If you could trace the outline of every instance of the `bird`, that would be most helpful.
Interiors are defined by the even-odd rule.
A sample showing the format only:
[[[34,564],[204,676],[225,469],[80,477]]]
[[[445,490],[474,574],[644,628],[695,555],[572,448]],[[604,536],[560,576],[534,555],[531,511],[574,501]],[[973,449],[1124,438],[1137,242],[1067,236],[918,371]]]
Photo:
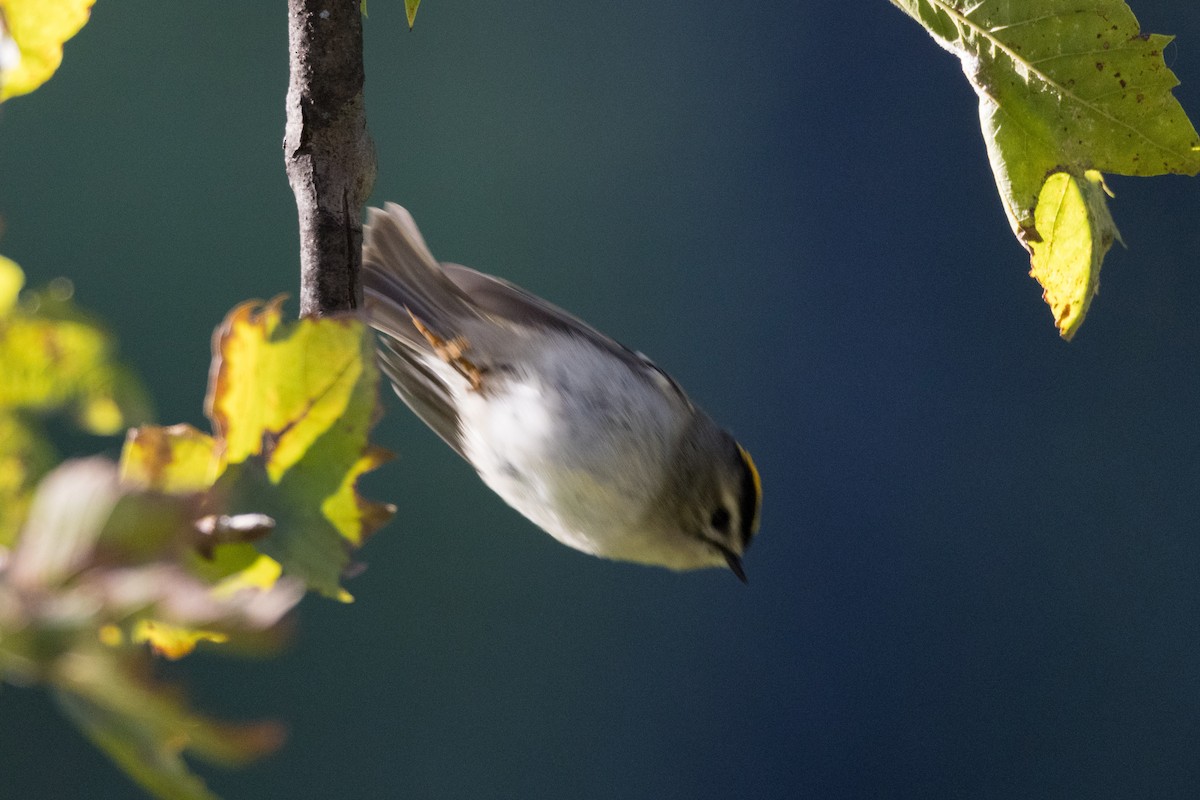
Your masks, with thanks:
[[[712,567],[727,568],[745,584],[743,558],[760,525],[762,480],[747,450],[689,398],[678,383],[641,353],[629,349],[559,307],[503,279],[434,258],[410,213],[398,204],[369,209],[363,240],[361,277],[367,322],[377,333],[377,361],[403,403],[477,471],[482,481],[509,505],[559,542],[593,556],[686,571]]]

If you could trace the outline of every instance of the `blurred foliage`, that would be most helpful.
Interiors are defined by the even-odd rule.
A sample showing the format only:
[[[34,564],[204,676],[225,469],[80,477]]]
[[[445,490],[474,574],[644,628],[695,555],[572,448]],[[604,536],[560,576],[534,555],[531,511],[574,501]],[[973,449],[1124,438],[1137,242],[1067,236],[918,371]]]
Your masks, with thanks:
[[[0,478],[0,546],[12,544],[29,503],[34,485],[58,460],[40,422],[46,415],[67,412],[84,431],[109,436],[150,417],[148,398],[139,381],[115,357],[115,344],[107,330],[72,303],[73,288],[69,281],[58,279],[42,290],[20,293],[25,276],[13,261],[0,256],[0,364],[3,370],[0,382]]]
[[[11,97],[31,92],[48,80],[61,64],[64,43],[78,32],[88,21],[94,0],[0,0],[0,102]]]
[[[163,798],[211,798],[181,757],[186,753],[219,763],[236,764],[274,749],[283,737],[277,723],[231,724],[211,721],[191,711],[176,691],[153,680],[149,653],[133,634],[149,620],[172,619],[174,627],[204,627],[261,647],[282,634],[281,620],[304,593],[298,582],[281,580],[268,591],[249,591],[225,597],[214,594],[211,584],[187,571],[179,556],[187,540],[191,519],[200,511],[199,498],[142,493],[120,484],[115,464],[103,458],[66,461],[40,483],[20,536],[0,574],[0,677],[15,683],[46,685],[82,731],[142,785]]]
[[[354,490],[358,476],[385,461],[389,454],[368,444],[368,432],[377,415],[377,377],[371,337],[357,318],[282,322],[281,301],[239,305],[217,330],[206,405],[214,435],[184,425],[130,429],[119,465],[100,457],[58,462],[40,421],[48,414],[66,414],[85,432],[110,436],[149,418],[147,394],[130,371],[115,359],[115,344],[102,325],[73,304],[71,282],[59,278],[43,290],[22,292],[24,276],[17,264],[0,256],[0,681],[47,686],[69,718],[139,784],[161,798],[214,798],[183,758],[188,755],[223,764],[241,763],[277,748],[284,733],[276,723],[230,724],[193,713],[178,692],[152,678],[153,656],[182,659],[202,642],[236,647],[240,652],[267,651],[280,643],[288,614],[309,586],[335,599],[350,600],[339,581],[355,547],[392,516],[392,507],[366,501]],[[86,23],[93,0],[0,0],[0,100],[37,89],[61,64],[62,44]]]
[[[1109,214],[1099,172],[1147,176],[1171,173],[1193,175],[1200,171],[1200,137],[1171,91],[1179,82],[1163,60],[1163,50],[1172,37],[1142,33],[1131,9],[1121,0],[1013,0],[1003,3],[982,3],[971,0],[892,0],[893,4],[922,24],[935,40],[962,60],[964,72],[979,96],[982,128],[995,180],[1014,233],[1031,254],[1034,277],[1041,281],[1061,336],[1069,340],[1079,328],[1097,288],[1102,257],[1118,234]]]
[[[187,755],[233,765],[273,750],[283,739],[276,723],[229,724],[195,714],[174,689],[153,680],[153,654],[177,660],[203,644],[266,652],[281,643],[288,614],[308,587],[348,600],[338,580],[354,549],[392,514],[392,508],[360,498],[354,488],[357,476],[385,460],[385,452],[369,446],[366,435],[376,415],[377,374],[365,325],[353,318],[283,322],[280,302],[239,305],[216,331],[207,405],[215,435],[184,425],[130,429],[119,465],[102,458],[76,459],[54,467],[57,458],[36,421],[41,415],[64,411],[87,430],[109,434],[146,415],[145,392],[114,356],[114,345],[104,330],[71,303],[67,284],[60,281],[43,291],[19,293],[24,277],[11,261],[0,261],[0,523],[0,681],[46,685],[79,728],[143,787],[162,798],[213,798],[183,758]]]

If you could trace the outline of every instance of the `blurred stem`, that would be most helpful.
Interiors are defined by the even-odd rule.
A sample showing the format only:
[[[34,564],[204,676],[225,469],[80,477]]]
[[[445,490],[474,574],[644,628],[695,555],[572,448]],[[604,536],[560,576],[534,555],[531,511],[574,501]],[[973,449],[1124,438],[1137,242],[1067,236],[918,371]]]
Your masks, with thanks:
[[[284,149],[287,174],[296,199],[299,216],[301,271],[301,314],[324,315],[361,306],[360,269],[363,207],[374,181],[376,165],[373,145],[367,130],[363,95],[364,73],[360,0],[288,0],[290,69]]]

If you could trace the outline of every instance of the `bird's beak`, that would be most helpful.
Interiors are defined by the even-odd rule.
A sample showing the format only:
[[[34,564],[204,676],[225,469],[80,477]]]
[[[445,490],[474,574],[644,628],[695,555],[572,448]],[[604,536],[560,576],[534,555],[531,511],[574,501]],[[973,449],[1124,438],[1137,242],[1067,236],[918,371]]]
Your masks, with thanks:
[[[748,580],[742,564],[740,556],[730,550],[725,550],[724,553],[727,563],[730,569],[743,584],[748,584]]]

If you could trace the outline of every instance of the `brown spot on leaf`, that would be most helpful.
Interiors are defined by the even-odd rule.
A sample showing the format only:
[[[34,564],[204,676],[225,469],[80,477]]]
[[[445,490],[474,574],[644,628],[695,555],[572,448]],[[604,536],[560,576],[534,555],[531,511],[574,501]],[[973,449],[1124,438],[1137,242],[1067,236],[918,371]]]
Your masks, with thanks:
[[[1096,61],[1095,66],[1098,71],[1102,71],[1104,68],[1104,63],[1102,62],[1097,62]]]

